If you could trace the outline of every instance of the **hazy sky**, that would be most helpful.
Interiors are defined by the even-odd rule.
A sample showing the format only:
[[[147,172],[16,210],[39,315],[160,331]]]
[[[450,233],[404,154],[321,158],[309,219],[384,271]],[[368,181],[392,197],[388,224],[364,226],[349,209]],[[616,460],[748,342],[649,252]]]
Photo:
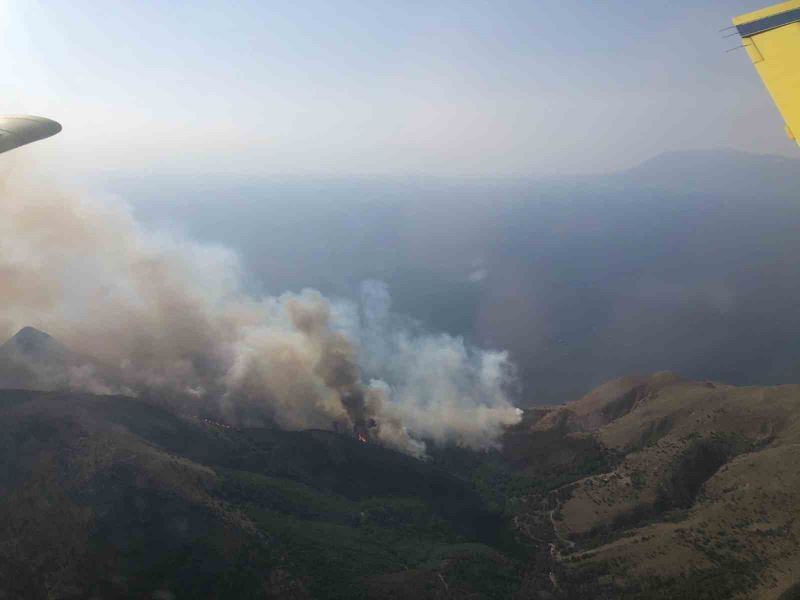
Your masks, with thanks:
[[[320,174],[535,175],[607,171],[630,166],[661,152],[694,148],[731,148],[796,155],[798,149],[784,137],[781,121],[743,51],[724,52],[740,43],[737,37],[723,40],[717,30],[728,25],[731,16],[770,4],[767,0],[536,1],[327,0],[272,2],[120,2],[0,0],[0,65],[4,78],[2,112],[40,114],[61,120],[65,131],[57,138],[20,152],[35,153],[77,170],[151,170],[184,173]]]

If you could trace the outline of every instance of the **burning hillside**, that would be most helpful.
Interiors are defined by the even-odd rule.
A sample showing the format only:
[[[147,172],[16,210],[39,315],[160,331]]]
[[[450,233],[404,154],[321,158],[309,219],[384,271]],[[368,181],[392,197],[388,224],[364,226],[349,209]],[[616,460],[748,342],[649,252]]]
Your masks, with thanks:
[[[425,440],[476,447],[494,446],[504,427],[520,419],[507,393],[513,372],[506,354],[469,347],[460,337],[413,332],[391,313],[388,290],[380,281],[363,284],[360,301],[331,300],[312,290],[267,297],[251,297],[242,291],[243,274],[236,256],[228,250],[144,230],[123,207],[43,188],[16,177],[4,181],[0,211],[0,296],[3,306],[0,329],[8,334],[28,323],[40,324],[79,356],[91,356],[101,368],[87,368],[67,380],[70,388],[158,397],[185,412],[215,411],[228,423],[251,426],[273,421],[286,429],[329,428],[332,422],[356,432],[356,436],[420,456],[425,454]]]

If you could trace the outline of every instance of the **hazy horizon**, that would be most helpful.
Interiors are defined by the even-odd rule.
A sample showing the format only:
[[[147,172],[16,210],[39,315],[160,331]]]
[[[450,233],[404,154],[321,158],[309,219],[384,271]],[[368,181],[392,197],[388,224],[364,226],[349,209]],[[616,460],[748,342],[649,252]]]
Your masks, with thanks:
[[[4,90],[4,112],[40,114],[61,121],[65,131],[47,144],[18,152],[59,166],[66,173],[128,172],[172,173],[188,177],[210,173],[279,176],[393,176],[490,177],[555,176],[619,171],[665,152],[702,148],[731,149],[791,156],[797,149],[783,134],[781,121],[743,51],[726,53],[740,42],[737,38],[722,39],[719,30],[729,25],[732,16],[761,7],[756,0],[722,0],[701,4],[685,1],[632,5],[617,0],[601,5],[571,1],[540,7],[527,2],[337,3],[335,7],[317,0],[295,3],[238,3],[234,6],[205,2],[169,7],[123,3],[101,9],[90,3],[1,1],[0,64],[16,76]]]

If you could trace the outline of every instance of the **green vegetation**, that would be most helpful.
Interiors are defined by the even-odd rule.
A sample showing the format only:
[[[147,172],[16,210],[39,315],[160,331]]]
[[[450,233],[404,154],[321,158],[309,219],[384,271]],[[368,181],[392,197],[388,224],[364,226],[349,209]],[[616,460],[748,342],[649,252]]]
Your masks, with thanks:
[[[653,577],[647,578],[640,582],[628,597],[632,600],[671,600],[675,598],[687,598],[695,600],[727,600],[744,591],[752,588],[758,581],[757,573],[761,570],[757,563],[745,561],[729,560],[717,563],[713,567],[705,569],[693,569],[687,577],[679,578]]]
[[[338,598],[358,598],[365,594],[364,579],[379,573],[397,573],[413,569],[435,569],[443,561],[448,561],[448,584],[480,590],[489,597],[503,598],[514,587],[519,566],[512,558],[501,561],[504,566],[490,577],[476,576],[476,565],[486,566],[485,556],[497,554],[484,544],[469,543],[461,524],[447,521],[434,508],[417,497],[373,497],[355,500],[330,492],[321,492],[309,486],[288,480],[239,471],[225,470],[220,487],[221,496],[228,502],[236,506],[289,557],[287,565],[291,572],[310,582],[310,590],[315,597]]]
[[[0,580],[15,582],[0,586],[0,591],[15,599],[79,596],[116,597],[151,597],[164,591],[176,598],[321,598],[376,598],[395,590],[441,588],[482,598],[506,598],[518,585],[527,555],[501,511],[485,502],[473,483],[434,464],[419,461],[375,445],[363,445],[346,436],[320,431],[291,433],[274,430],[229,431],[206,423],[180,419],[146,403],[120,398],[52,394],[16,396],[0,408],[30,403],[27,412],[7,414],[0,422],[0,490],[14,490],[0,497]]]
[[[713,566],[708,568],[694,568],[684,577],[651,576],[638,578],[632,576],[632,565],[630,561],[616,561],[604,563],[596,563],[575,568],[570,573],[566,582],[569,588],[569,598],[618,598],[628,600],[672,600],[678,598],[697,600],[727,600],[744,591],[752,588],[759,580],[758,574],[764,566],[757,561],[748,561],[729,558],[715,562]]]

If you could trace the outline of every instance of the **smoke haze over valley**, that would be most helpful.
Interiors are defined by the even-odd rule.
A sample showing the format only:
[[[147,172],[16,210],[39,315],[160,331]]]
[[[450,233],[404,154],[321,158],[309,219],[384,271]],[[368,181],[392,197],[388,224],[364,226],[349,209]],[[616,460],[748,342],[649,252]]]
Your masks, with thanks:
[[[793,382],[800,374],[800,322],[794,307],[800,283],[792,258],[800,252],[796,233],[800,218],[796,195],[800,179],[797,160],[724,151],[700,151],[661,155],[632,170],[606,176],[504,180],[371,179],[289,180],[212,178],[116,177],[101,184],[133,201],[134,211],[146,222],[177,229],[196,238],[228,245],[239,250],[251,289],[272,294],[311,286],[335,297],[357,298],[362,280],[379,279],[389,284],[395,309],[420,321],[430,329],[464,337],[479,346],[506,349],[518,367],[524,405],[569,401],[611,377],[669,369],[697,378],[711,378],[741,384]]]
[[[329,427],[334,423],[364,419],[327,397],[330,390],[317,362],[332,342],[344,340],[345,350],[333,352],[353,370],[345,387],[356,385],[357,404],[410,408],[405,415],[387,413],[383,436],[418,453],[397,419],[414,423],[420,437],[485,445],[497,438],[497,427],[515,421],[511,406],[564,402],[613,377],[670,368],[689,376],[742,384],[792,382],[800,369],[796,349],[800,323],[792,306],[800,281],[788,257],[799,251],[794,230],[800,220],[793,196],[800,179],[794,160],[726,152],[696,152],[660,156],[627,173],[570,180],[237,180],[209,177],[190,184],[163,177],[118,177],[94,183],[95,192],[53,184],[47,189],[17,168],[5,176],[3,236],[6,309],[0,317],[0,332],[5,338],[29,323],[49,332],[78,354],[94,357],[102,365],[71,370],[72,385],[95,391],[169,392],[180,405],[190,397],[204,410],[223,411],[236,422],[273,421],[289,427]],[[275,365],[258,363],[258,353],[274,351],[277,341],[299,353],[310,389],[283,384],[262,403],[252,391]],[[446,396],[435,412],[466,398],[465,415],[474,407],[492,407],[489,419],[474,431],[453,434],[441,425],[427,427],[429,408]],[[445,387],[439,388],[429,364],[443,364]],[[308,396],[314,409],[289,399]],[[311,312],[312,329],[297,324]]]

